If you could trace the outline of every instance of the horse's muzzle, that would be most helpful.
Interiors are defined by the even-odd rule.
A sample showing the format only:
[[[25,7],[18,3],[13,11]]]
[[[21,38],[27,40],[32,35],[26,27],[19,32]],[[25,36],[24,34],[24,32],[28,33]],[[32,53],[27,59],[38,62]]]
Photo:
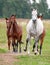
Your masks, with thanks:
[[[34,25],[36,22],[36,20],[33,20]]]
[[[14,24],[14,21],[11,21],[11,24]]]

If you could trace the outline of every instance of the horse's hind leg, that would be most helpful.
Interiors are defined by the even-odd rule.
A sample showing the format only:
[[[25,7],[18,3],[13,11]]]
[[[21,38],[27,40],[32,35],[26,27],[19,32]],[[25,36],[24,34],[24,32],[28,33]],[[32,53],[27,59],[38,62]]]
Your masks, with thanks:
[[[41,41],[40,46],[40,50],[39,54],[41,54],[42,49],[43,39],[44,38],[40,39],[40,43]]]
[[[45,30],[44,30],[42,35],[40,37],[40,52],[39,52],[41,55],[42,47],[45,35]]]
[[[8,50],[10,50],[10,45],[11,43],[10,38],[8,38]]]

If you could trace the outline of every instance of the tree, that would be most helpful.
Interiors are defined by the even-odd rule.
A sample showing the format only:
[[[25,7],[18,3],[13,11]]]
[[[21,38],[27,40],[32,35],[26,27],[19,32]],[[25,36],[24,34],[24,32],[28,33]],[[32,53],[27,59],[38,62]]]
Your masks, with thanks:
[[[41,0],[39,4],[37,4],[39,14],[40,13],[42,13],[44,18],[47,18],[48,10],[48,6],[46,0]]]
[[[37,9],[39,13],[42,13],[45,19],[46,18],[50,18],[50,9],[48,9],[48,6],[46,0],[40,0],[40,3],[37,3],[36,0],[32,0],[34,1],[32,5],[30,2],[30,0],[0,0],[0,17],[9,17],[13,14],[16,14],[17,18],[31,18],[31,9],[32,7]]]
[[[0,17],[2,17],[3,13],[2,12],[3,4],[4,0],[0,0]]]
[[[1,11],[1,15],[0,16],[3,17],[8,17],[12,15],[12,14],[16,14],[18,18],[30,18],[30,13],[31,15],[30,11],[31,13],[29,0],[8,0],[4,1],[6,0],[1,0],[3,5],[1,6],[0,4],[1,8],[0,7]]]

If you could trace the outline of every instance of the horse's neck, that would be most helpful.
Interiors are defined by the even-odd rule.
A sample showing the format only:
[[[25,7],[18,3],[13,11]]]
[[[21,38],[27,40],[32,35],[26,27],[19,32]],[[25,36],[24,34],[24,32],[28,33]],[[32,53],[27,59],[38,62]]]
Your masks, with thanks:
[[[8,25],[10,25],[7,31],[9,33],[10,33],[11,27],[11,23]]]
[[[18,28],[18,26],[17,22],[14,22],[13,31],[17,32]]]

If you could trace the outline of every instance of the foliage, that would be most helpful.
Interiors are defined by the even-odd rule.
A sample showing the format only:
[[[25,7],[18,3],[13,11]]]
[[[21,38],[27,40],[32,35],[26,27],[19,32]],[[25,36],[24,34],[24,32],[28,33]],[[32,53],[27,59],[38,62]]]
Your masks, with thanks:
[[[16,14],[17,17],[24,18],[30,18],[30,11],[31,13],[30,8],[30,4],[28,4],[27,0],[5,0],[7,1],[3,0],[0,0],[1,1],[0,4],[1,2],[0,7],[0,17],[8,17],[13,14]]]
[[[38,11],[39,12],[43,14],[44,18],[50,18],[50,11],[49,13],[50,9],[48,9],[48,6],[46,0],[40,0],[40,3],[36,3],[36,1],[34,0],[34,3],[32,4],[31,5],[30,0],[0,0],[0,18],[3,17],[8,17],[12,15],[13,14],[14,14],[18,17],[16,18],[31,18],[31,7],[36,8]]]

